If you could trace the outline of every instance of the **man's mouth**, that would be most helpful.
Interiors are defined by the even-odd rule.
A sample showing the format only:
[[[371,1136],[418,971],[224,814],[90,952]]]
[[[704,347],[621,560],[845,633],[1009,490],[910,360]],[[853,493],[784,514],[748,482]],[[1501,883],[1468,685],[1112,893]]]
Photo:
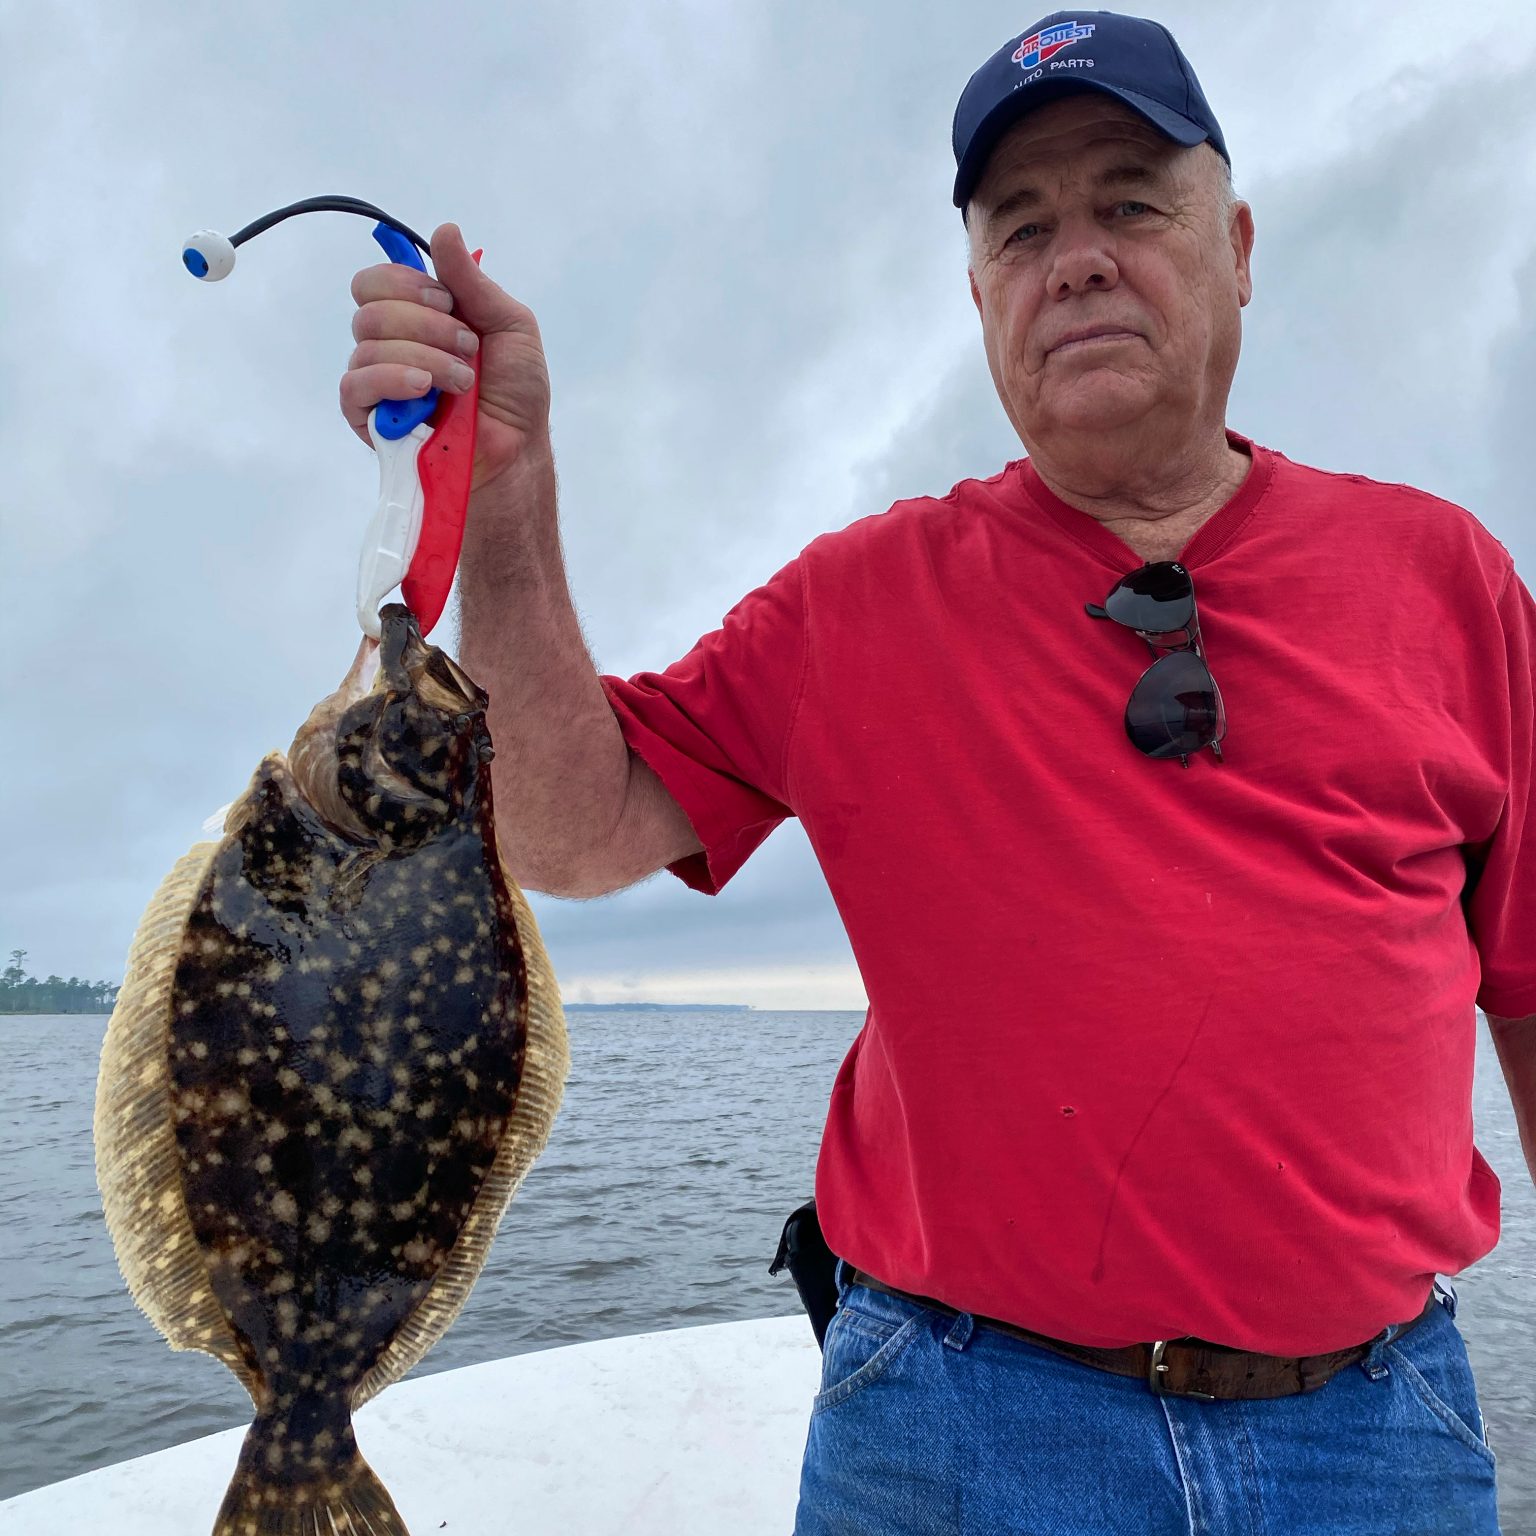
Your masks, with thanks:
[[[1118,327],[1093,327],[1082,331],[1070,333],[1048,349],[1047,356],[1101,345],[1111,344],[1140,339],[1138,333]]]

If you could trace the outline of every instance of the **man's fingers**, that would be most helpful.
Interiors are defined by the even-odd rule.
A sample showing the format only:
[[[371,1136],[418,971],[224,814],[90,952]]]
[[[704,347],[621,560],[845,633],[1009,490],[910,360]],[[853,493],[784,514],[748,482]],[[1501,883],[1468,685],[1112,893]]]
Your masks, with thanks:
[[[455,317],[424,307],[421,303],[401,300],[377,300],[366,304],[353,313],[352,331],[355,341],[380,340],[403,340],[415,342],[468,359],[479,350],[479,336]]]
[[[531,313],[502,289],[475,263],[458,227],[449,223],[439,226],[433,235],[431,248],[433,265],[440,279],[451,291],[455,300],[457,314],[483,336],[502,331],[537,332]]]
[[[365,424],[369,411],[382,400],[405,400],[422,397],[432,386],[462,394],[473,381],[472,370],[457,359],[413,343],[368,342],[359,345],[340,384],[340,402],[345,419],[366,438]]]
[[[382,300],[398,300],[424,304],[446,314],[453,306],[453,298],[446,287],[431,276],[399,263],[387,263],[364,268],[355,273],[351,285],[352,296],[359,306]]]
[[[415,369],[430,374],[431,384],[454,393],[464,393],[474,384],[474,369],[458,357],[420,343],[388,339],[359,342],[348,362],[348,371],[365,369],[374,365],[389,364]]]

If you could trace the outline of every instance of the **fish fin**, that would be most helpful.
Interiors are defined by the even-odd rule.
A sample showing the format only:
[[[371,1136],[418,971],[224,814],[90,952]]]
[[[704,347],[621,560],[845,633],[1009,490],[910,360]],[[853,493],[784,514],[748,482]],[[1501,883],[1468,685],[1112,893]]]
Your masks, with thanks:
[[[141,920],[130,949],[127,974],[108,1025],[100,1061],[93,1124],[96,1172],[106,1220],[122,1275],[135,1301],[175,1349],[198,1349],[215,1355],[235,1373],[256,1400],[260,1381],[241,1353],[231,1324],[216,1297],[187,1209],[171,1108],[168,1052],[175,976],[188,917],[207,878],[220,843],[201,842],[179,860],[162,883]]]
[[[512,1110],[494,1162],[475,1199],[454,1247],[424,1296],[353,1393],[354,1410],[410,1370],[448,1329],[463,1307],[487,1257],[499,1223],[522,1180],[546,1144],[560,1105],[569,1068],[569,1047],[559,988],[529,905],[503,864],[503,875],[513,906],[516,930],[523,953],[528,993],[524,1065]]]
[[[361,1455],[348,1428],[343,1454],[324,1458],[323,1470],[298,1477],[280,1456],[281,1440],[273,1431],[273,1420],[258,1416],[242,1443],[239,1461],[213,1526],[212,1536],[409,1536],[408,1528],[383,1483]]]

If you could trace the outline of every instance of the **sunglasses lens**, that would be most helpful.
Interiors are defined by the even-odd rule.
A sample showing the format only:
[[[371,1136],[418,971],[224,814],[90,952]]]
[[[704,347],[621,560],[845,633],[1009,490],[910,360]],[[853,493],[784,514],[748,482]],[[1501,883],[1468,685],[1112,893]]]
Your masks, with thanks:
[[[1225,716],[1219,692],[1204,661],[1192,652],[1177,652],[1159,658],[1143,675],[1132,695],[1124,718],[1129,739],[1142,753],[1155,758],[1184,757],[1221,740],[1225,732]]]
[[[1104,607],[1110,619],[1134,629],[1156,634],[1165,634],[1184,630],[1194,618],[1193,582],[1184,567],[1176,562],[1161,562],[1144,567],[1124,578],[1105,601]]]

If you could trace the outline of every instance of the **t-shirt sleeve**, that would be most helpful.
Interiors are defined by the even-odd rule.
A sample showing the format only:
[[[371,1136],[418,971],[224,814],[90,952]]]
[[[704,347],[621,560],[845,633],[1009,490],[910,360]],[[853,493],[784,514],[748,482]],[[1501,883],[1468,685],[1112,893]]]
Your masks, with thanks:
[[[1498,606],[1506,643],[1509,707],[1509,791],[1502,818],[1491,840],[1471,851],[1470,890],[1466,906],[1469,927],[1480,958],[1482,977],[1477,1006],[1496,1017],[1523,1018],[1536,1014],[1536,791],[1533,786],[1533,758],[1536,754],[1536,707],[1533,703],[1533,669],[1536,665],[1536,604],[1517,574],[1511,571]]]
[[[717,893],[780,821],[793,814],[786,779],[788,749],[803,680],[807,640],[801,560],[795,560],[732,608],[718,629],[700,639],[688,654],[661,673],[641,673],[627,680],[605,675],[601,680],[628,746],[655,772],[687,816],[705,850],[667,867],[689,886],[709,894]]]

